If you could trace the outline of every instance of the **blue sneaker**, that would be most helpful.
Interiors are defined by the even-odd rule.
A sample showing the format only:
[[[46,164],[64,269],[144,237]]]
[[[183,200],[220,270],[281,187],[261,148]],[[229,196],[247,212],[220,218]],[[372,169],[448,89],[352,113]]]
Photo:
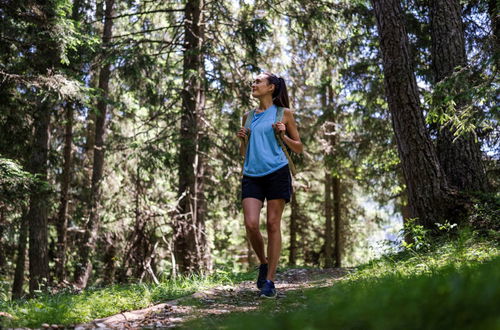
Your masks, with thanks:
[[[275,287],[274,283],[270,280],[266,280],[260,292],[260,297],[263,298],[275,298],[277,294],[276,293]]]
[[[256,284],[258,289],[262,289],[266,280],[268,269],[268,264],[261,264],[259,267],[259,271],[258,278]]]

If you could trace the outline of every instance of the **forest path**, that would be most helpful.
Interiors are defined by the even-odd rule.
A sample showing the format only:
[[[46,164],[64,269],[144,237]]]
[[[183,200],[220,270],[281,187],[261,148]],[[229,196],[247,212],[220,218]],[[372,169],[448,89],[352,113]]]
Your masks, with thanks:
[[[261,304],[269,299],[258,298],[258,292],[254,281],[245,281],[233,286],[223,286],[217,287],[143,309],[129,312],[125,312],[101,319],[95,320],[89,323],[76,326],[76,330],[99,328],[141,329],[146,328],[170,328],[181,327],[185,322],[202,318],[217,318],[224,314],[257,310]],[[276,312],[286,309],[290,309],[290,302],[285,302],[287,294],[295,294],[299,298],[292,303],[296,305],[301,305],[306,297],[302,293],[304,289],[330,286],[335,282],[344,277],[350,270],[346,268],[320,269],[296,269],[292,268],[277,274],[276,281],[277,297],[274,304]]]

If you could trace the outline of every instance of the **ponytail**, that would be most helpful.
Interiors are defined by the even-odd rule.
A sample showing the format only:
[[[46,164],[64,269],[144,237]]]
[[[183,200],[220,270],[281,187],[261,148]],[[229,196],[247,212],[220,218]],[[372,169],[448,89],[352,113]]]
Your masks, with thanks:
[[[284,79],[273,74],[269,72],[264,72],[267,76],[269,84],[275,84],[275,88],[272,95],[273,99],[273,104],[279,107],[290,108],[288,95],[286,85]]]

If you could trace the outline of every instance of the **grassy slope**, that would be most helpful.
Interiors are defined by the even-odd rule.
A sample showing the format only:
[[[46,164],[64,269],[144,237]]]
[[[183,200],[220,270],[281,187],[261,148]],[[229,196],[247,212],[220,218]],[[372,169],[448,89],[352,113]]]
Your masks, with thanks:
[[[475,237],[469,232],[465,231],[460,234],[458,238],[435,241],[427,250],[418,252],[410,250],[377,260],[360,267],[358,271],[339,283],[329,288],[322,288],[290,293],[281,301],[264,301],[259,312],[219,317],[209,317],[190,323],[186,327],[237,329],[493,329],[500,329],[500,255],[498,237],[483,238]]]
[[[287,293],[287,297],[277,301],[263,301],[260,312],[209,317],[187,324],[187,328],[198,326],[204,328],[255,329],[259,328],[274,329],[320,329],[325,328],[412,329],[463,328],[500,329],[500,262],[500,251],[498,237],[482,238],[465,231],[456,238],[434,242],[426,251],[407,251],[385,257],[362,266],[346,279],[329,288],[313,289]],[[64,293],[53,295],[43,295],[35,299],[10,302],[0,302],[0,310],[14,315],[14,320],[4,320],[1,325],[8,327],[23,326],[36,327],[44,323],[70,325],[84,322],[118,313],[122,311],[143,308],[157,302],[171,300],[214,285],[234,283],[254,278],[254,273],[234,274],[220,272],[214,276],[207,278],[194,277],[164,282],[156,286],[139,284],[114,286],[98,289],[89,289],[80,294]]]
[[[0,318],[0,327],[40,327],[43,323],[63,325],[73,325],[116,314],[125,311],[140,309],[156,303],[163,302],[185,296],[200,290],[223,284],[230,284],[243,281],[254,277],[253,273],[233,274],[219,270],[215,275],[208,277],[195,276],[162,282],[158,285],[135,284],[125,285],[115,285],[103,288],[90,288],[79,294],[68,292],[63,292],[56,294],[44,294],[35,299],[12,301],[0,301],[0,311],[10,313],[15,319]]]

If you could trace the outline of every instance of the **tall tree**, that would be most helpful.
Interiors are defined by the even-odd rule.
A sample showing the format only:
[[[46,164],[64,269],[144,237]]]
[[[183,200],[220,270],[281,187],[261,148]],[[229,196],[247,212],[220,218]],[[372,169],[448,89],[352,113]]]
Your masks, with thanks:
[[[430,229],[437,220],[445,218],[448,193],[448,186],[445,175],[441,167],[435,150],[426,129],[419,101],[418,89],[414,73],[410,62],[408,37],[404,23],[401,2],[394,0],[373,0],[383,62],[386,96],[392,118],[392,122],[407,188],[411,218],[418,218],[420,223]]]
[[[204,0],[188,0],[185,7],[184,28],[184,49],[183,70],[182,111],[178,165],[179,171],[179,183],[178,190],[179,202],[174,222],[174,254],[181,273],[189,273],[201,271],[207,268],[209,260],[205,230],[204,211],[205,207],[204,192],[204,182],[205,158],[203,152],[206,148],[204,138],[205,124],[203,120],[205,103],[203,53],[204,33]]]
[[[464,34],[460,2],[456,0],[436,0],[430,2],[430,9],[432,44],[432,65],[436,84],[453,75],[458,70],[464,69],[467,65]],[[472,133],[466,133],[456,137],[454,127],[449,123],[439,129],[437,141],[437,150],[440,163],[446,175],[449,184],[461,190],[482,191],[487,190],[487,184],[484,166],[481,159],[482,155],[479,144]],[[466,106],[462,95],[455,95],[450,91],[446,97],[453,96],[456,101],[456,112],[460,112],[462,107]]]
[[[325,258],[325,268],[331,268],[334,266],[333,255],[333,221],[332,184],[333,182],[332,177],[332,173],[334,170],[332,167],[332,160],[334,152],[334,146],[330,144],[332,141],[332,135],[335,134],[335,124],[332,120],[333,115],[332,113],[333,109],[328,105],[328,86],[331,82],[328,76],[326,78],[326,82],[321,89],[321,103],[326,120],[324,126],[325,132],[325,141],[327,144],[327,150],[325,158],[325,176],[324,180],[325,194],[324,202],[325,208],[325,240],[324,244]],[[327,71],[326,74],[328,75],[331,73]]]
[[[333,227],[332,212],[333,208],[332,197],[332,176],[330,171],[328,167],[325,171],[325,177],[324,181],[325,191],[325,197],[324,201],[325,211],[325,217],[326,221],[325,224],[325,243],[324,241],[325,249],[325,268],[331,268],[334,266],[333,257]]]
[[[48,230],[47,226],[48,194],[46,187],[36,187],[30,197],[30,205],[28,213],[29,237],[29,268],[30,278],[29,285],[30,293],[45,287],[48,283],[49,278],[48,255]],[[42,101],[37,109],[34,118],[34,135],[31,159],[30,160],[30,171],[38,176],[42,181],[47,181],[47,161],[49,146],[49,130],[51,111],[51,106],[49,101]]]
[[[92,255],[96,242],[97,231],[100,223],[99,212],[98,207],[100,203],[103,173],[104,168],[105,134],[105,128],[108,104],[109,85],[111,70],[111,61],[105,61],[100,69],[98,87],[102,94],[96,106],[95,141],[90,199],[88,206],[89,210],[89,216],[86,224],[82,247],[80,253],[80,258],[75,270],[74,278],[76,285],[82,288],[86,287],[87,283],[92,271]],[[102,47],[107,50],[111,43],[113,23],[114,0],[106,0],[104,27],[102,38]]]
[[[15,299],[21,298],[23,296],[24,292],[23,288],[25,275],[26,251],[26,247],[28,240],[28,220],[27,215],[24,210],[20,220],[19,233],[19,237],[16,250],[17,250],[16,263],[15,271],[12,289],[12,297]]]
[[[337,108],[335,104],[334,92],[332,86],[331,69],[329,64],[329,68],[325,86],[323,86],[322,97],[322,104],[325,111],[325,140],[328,145],[327,147],[328,153],[325,159],[325,203],[326,215],[325,238],[325,267],[330,268],[334,266],[341,267],[341,253],[342,249],[340,236],[341,226],[341,215],[340,208],[341,202],[340,187],[341,183],[340,176],[340,163],[339,159],[338,134],[336,128],[339,124],[339,116]]]
[[[69,187],[71,179],[72,159],[72,148],[73,126],[73,103],[67,103],[65,106],[65,133],[64,140],[65,140],[63,156],[64,160],[63,171],[61,175],[61,187],[60,204],[57,219],[57,237],[56,275],[59,281],[64,281],[65,275],[67,228],[68,222],[67,215],[69,196]]]
[[[39,186],[31,192],[29,210],[27,215],[29,228],[29,270],[30,276],[29,285],[30,293],[45,288],[49,280],[47,215],[49,206],[48,198],[49,196],[47,187]],[[54,71],[60,63],[59,48],[56,39],[52,37],[51,33],[57,23],[57,9],[58,4],[52,1],[43,1],[32,5],[39,9],[32,12],[34,24],[38,29],[38,37],[34,44],[35,51],[32,65],[37,74],[44,75],[49,71]],[[33,117],[34,132],[32,148],[29,164],[29,170],[43,182],[47,181],[48,167],[48,157],[50,133],[50,120],[54,102],[52,98],[40,96],[37,101],[37,106]]]
[[[488,0],[488,12],[490,17],[492,33],[493,45],[493,56],[495,63],[497,72],[500,68],[500,11],[500,3],[496,0]]]
[[[59,281],[63,281],[66,275],[65,273],[67,241],[68,213],[69,193],[69,189],[72,177],[73,162],[72,155],[73,141],[74,109],[76,105],[75,102],[65,102],[63,106],[65,114],[64,129],[63,169],[61,174],[60,203],[58,211],[56,223],[57,233],[57,245],[55,263],[55,274]],[[74,24],[78,24],[81,18],[81,12],[82,0],[73,0],[71,18]],[[73,59],[73,63],[80,64]]]
[[[289,228],[290,226],[290,239],[289,254],[289,258],[288,262],[290,266],[297,265],[298,246],[298,242],[297,238],[299,231],[299,220],[300,222],[299,213],[299,206],[296,195],[296,192],[293,192],[291,199],[291,206],[290,223]]]
[[[339,168],[331,175],[331,185],[333,205],[334,233],[334,251],[335,267],[341,267],[342,261],[342,249],[343,251],[341,236],[342,221],[341,216],[341,185],[340,170]],[[332,117],[333,129],[330,135],[330,143],[334,157],[338,157],[337,155],[341,153],[336,149],[339,149],[338,144],[339,144],[338,140],[339,134],[335,128],[340,125],[340,117],[338,107],[335,103],[334,91],[332,85],[331,79],[329,79],[329,83],[326,87],[328,100],[327,101],[329,111]],[[335,163],[340,167],[341,162],[337,159]]]

